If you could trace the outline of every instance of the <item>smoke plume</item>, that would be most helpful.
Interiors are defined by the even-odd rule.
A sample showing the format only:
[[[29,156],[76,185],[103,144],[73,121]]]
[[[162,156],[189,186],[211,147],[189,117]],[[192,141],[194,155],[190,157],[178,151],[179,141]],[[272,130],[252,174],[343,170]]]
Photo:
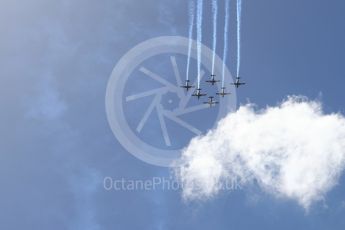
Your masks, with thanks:
[[[195,1],[191,0],[189,2],[189,39],[188,54],[187,65],[186,76],[186,80],[189,80],[189,77],[190,61],[192,47],[193,31],[194,24],[195,12],[195,7],[194,2]]]
[[[210,74],[214,74],[215,59],[217,43],[217,23],[218,9],[218,5],[217,0],[212,0],[212,4],[213,20],[213,48],[212,65],[212,73]]]
[[[223,59],[222,77],[222,87],[224,87],[225,81],[225,68],[227,59],[228,47],[228,38],[229,20],[230,14],[229,10],[230,6],[230,0],[226,0],[225,5],[225,14],[224,31],[224,42]]]
[[[241,26],[241,20],[242,4],[242,0],[237,0],[237,77],[239,77],[240,68],[241,60]]]
[[[201,58],[202,32],[202,28],[203,10],[203,0],[198,0],[197,5],[197,55],[198,81],[198,88],[200,88],[200,83],[201,65]]]

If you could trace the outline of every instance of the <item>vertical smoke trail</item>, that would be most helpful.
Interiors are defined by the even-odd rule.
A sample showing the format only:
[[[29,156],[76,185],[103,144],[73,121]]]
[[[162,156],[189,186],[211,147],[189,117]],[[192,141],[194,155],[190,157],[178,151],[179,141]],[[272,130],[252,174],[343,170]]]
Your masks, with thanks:
[[[222,87],[224,87],[225,81],[225,70],[228,48],[228,33],[229,21],[229,17],[230,11],[229,13],[230,4],[230,0],[226,0],[225,7],[225,15],[224,32],[224,44],[223,57],[223,61],[222,78]]]
[[[197,5],[197,54],[198,76],[198,88],[200,88],[200,81],[201,63],[201,51],[202,33],[202,22],[203,4],[203,0],[198,0]]]
[[[212,66],[212,73],[210,74],[214,74],[215,56],[216,52],[217,38],[217,23],[218,7],[217,0],[213,0],[212,3],[213,21],[213,49]]]
[[[189,41],[188,54],[187,65],[186,76],[186,80],[189,80],[189,76],[190,60],[191,53],[192,47],[193,29],[194,25],[194,21],[195,15],[194,11],[195,11],[194,1],[192,0],[190,0],[189,3],[189,22]]]
[[[240,67],[240,63],[241,59],[240,55],[241,55],[241,21],[242,1],[242,0],[237,0],[237,77],[239,77]]]

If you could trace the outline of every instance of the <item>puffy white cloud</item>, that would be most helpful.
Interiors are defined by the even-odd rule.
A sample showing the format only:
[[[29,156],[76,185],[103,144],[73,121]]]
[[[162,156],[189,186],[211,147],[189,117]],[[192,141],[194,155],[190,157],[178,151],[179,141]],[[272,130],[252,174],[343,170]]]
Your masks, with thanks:
[[[184,151],[182,165],[176,172],[183,186],[183,196],[187,199],[202,199],[209,198],[217,194],[224,183],[235,180],[239,181],[242,187],[251,183],[255,180],[263,190],[275,196],[294,199],[307,210],[313,202],[323,199],[326,193],[335,186],[340,175],[344,168],[345,156],[345,118],[340,114],[324,114],[321,103],[298,97],[289,97],[286,101],[275,107],[269,107],[263,110],[258,110],[251,104],[240,107],[238,111],[229,115],[220,121],[216,129],[209,131],[205,136],[195,137]]]

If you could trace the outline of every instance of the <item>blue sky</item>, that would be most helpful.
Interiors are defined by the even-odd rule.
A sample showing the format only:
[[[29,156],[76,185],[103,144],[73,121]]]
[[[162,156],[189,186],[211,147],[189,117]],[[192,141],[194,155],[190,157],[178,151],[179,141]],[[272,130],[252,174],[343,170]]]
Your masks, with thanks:
[[[325,200],[314,205],[308,213],[294,201],[274,198],[255,188],[224,193],[213,199],[198,203],[186,203],[182,201],[180,192],[157,189],[153,191],[106,191],[103,187],[103,177],[134,179],[149,179],[156,176],[169,177],[171,170],[146,164],[129,154],[114,137],[107,122],[104,105],[105,89],[112,69],[124,54],[135,45],[153,37],[169,35],[188,36],[187,1],[149,0],[145,1],[125,0],[66,0],[56,1],[30,0],[21,3],[5,0],[0,3],[0,72],[1,102],[0,179],[1,185],[0,208],[0,229],[203,229],[292,229],[343,229],[345,209],[345,180],[342,176],[338,184],[327,196]],[[343,62],[345,34],[343,27],[345,20],[345,2],[338,0],[325,1],[319,0],[267,0],[255,1],[243,0],[242,35],[242,76],[248,84],[237,93],[239,103],[254,102],[260,107],[275,105],[289,95],[303,95],[313,99],[320,97],[327,112],[344,112],[345,103],[342,99],[344,80]],[[228,67],[235,72],[235,6],[232,0],[230,39]],[[203,31],[206,45],[211,46],[211,7],[205,10]]]

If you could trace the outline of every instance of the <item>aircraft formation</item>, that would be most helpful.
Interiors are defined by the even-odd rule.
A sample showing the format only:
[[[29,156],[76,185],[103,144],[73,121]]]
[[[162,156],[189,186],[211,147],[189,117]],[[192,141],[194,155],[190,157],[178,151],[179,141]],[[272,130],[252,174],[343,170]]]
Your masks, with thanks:
[[[193,94],[191,95],[197,98],[199,100],[201,97],[206,96],[207,96],[207,93],[202,93],[202,89],[201,88],[197,88]],[[216,105],[220,103],[214,99],[214,96],[209,96],[207,102],[204,102],[204,104],[208,104],[211,108],[212,107]],[[217,83],[221,81],[215,78],[216,76],[215,74],[211,74],[211,76],[209,80],[207,80],[205,81],[213,86],[216,86]],[[226,96],[231,95],[231,93],[230,92],[226,92],[226,87],[222,87],[220,92],[217,92],[216,95],[223,98]],[[240,77],[236,77],[235,81],[230,85],[234,85],[237,89],[241,86],[246,84],[245,82],[241,82],[241,81]],[[196,87],[192,85],[190,85],[190,80],[186,80],[184,85],[180,86],[183,88],[188,92],[191,89]]]
[[[188,58],[186,72],[186,79],[185,84],[180,87],[184,88],[187,91],[196,88],[192,95],[198,99],[208,95],[200,89],[201,55],[202,50],[201,48],[203,33],[202,34],[203,16],[204,0],[189,0],[189,35]],[[219,6],[218,0],[211,0],[213,27],[212,46],[213,53],[212,58],[212,65],[210,69],[211,74],[209,79],[205,81],[212,86],[217,86],[218,83],[221,83],[221,90],[215,94],[220,98],[223,98],[232,94],[226,90],[225,83],[225,64],[223,64],[222,75],[221,80],[217,80],[214,73],[216,52],[218,36],[217,29]],[[237,28],[236,32],[237,36],[237,59],[236,78],[232,84],[237,89],[247,83],[241,81],[240,75],[241,47],[241,24],[242,0],[236,0],[236,16]],[[189,74],[192,45],[193,33],[194,24],[196,27],[197,53],[197,63],[198,81],[197,86],[190,85]],[[230,0],[226,0],[224,1],[219,1],[223,4],[224,14],[224,34],[223,40],[224,44],[223,51],[223,62],[227,63],[228,45],[229,41],[228,40],[230,13]],[[215,96],[210,96],[205,104],[209,104],[211,107],[219,103],[215,100]]]

